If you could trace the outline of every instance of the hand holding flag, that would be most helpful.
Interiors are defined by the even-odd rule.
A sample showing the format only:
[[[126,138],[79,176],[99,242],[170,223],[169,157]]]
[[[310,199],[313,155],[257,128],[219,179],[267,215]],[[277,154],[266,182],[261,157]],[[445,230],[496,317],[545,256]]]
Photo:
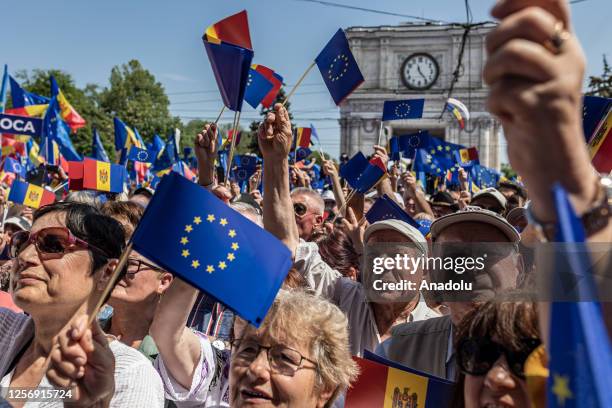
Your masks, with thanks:
[[[259,146],[265,159],[272,157],[279,157],[286,158],[289,154],[292,145],[293,137],[289,115],[285,107],[281,104],[275,104],[274,111],[267,113],[265,120],[259,125],[258,134]]]

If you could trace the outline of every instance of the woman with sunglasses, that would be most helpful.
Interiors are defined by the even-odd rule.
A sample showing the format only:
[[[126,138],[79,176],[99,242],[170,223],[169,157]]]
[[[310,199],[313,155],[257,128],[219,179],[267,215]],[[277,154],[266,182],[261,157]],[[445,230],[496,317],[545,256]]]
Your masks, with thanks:
[[[139,353],[104,333],[95,321],[89,330],[86,324],[116,267],[124,245],[124,234],[120,225],[113,219],[103,215],[95,208],[87,204],[62,202],[43,207],[35,212],[31,232],[20,232],[13,235],[11,243],[11,255],[15,258],[11,281],[13,299],[27,314],[19,314],[0,308],[0,386],[17,390],[53,387],[69,388],[76,406],[140,406],[155,407],[164,405],[160,378],[149,362]],[[44,406],[59,407],[64,405],[63,399],[57,399]],[[22,400],[13,402],[17,406],[30,405]]]
[[[456,342],[456,353],[457,363],[462,372],[459,383],[463,383],[463,404],[459,402],[452,406],[479,407],[504,407],[527,408],[531,407],[523,367],[527,358],[541,343],[539,335],[536,305],[531,302],[503,302],[492,300],[466,315],[459,327]]]

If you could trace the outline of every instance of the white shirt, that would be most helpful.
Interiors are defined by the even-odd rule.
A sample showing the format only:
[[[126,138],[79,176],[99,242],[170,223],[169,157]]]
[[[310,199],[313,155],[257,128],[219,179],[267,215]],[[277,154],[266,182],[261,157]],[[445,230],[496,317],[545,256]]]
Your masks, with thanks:
[[[110,341],[109,346],[115,357],[115,393],[110,402],[110,407],[123,407],[162,408],[164,404],[163,390],[161,379],[149,361],[138,351],[118,341]],[[0,307],[0,350],[4,350],[0,355],[0,387],[8,387],[12,378],[14,369],[7,372],[12,361],[24,346],[33,338],[34,326],[31,318],[21,313],[16,313]],[[27,402],[24,407],[59,408],[64,406],[61,400],[44,402]],[[45,375],[41,381],[40,387],[53,387]]]

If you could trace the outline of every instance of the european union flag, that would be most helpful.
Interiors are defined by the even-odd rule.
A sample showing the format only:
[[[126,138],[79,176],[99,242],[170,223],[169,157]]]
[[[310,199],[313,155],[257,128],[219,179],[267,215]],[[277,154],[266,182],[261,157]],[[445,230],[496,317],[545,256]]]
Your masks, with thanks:
[[[312,153],[312,150],[308,148],[302,147],[298,147],[295,153],[296,159],[296,161],[299,161],[304,160],[309,157]]]
[[[500,174],[495,170],[482,165],[474,164],[470,171],[470,175],[474,181],[477,186],[486,188],[487,187],[496,187],[498,183],[500,178]]]
[[[249,72],[244,98],[245,101],[256,110],[257,107],[272,89],[275,85],[262,75],[262,74],[251,68]]]
[[[161,180],[132,238],[133,249],[198,288],[225,305],[256,327],[262,323],[292,264],[291,254],[287,247],[269,233],[226,205],[207,190],[172,172]]]
[[[364,82],[364,78],[350,49],[348,41],[343,30],[339,29],[316,58],[315,61],[334,102],[338,105],[359,86]]]
[[[382,121],[388,121],[406,119],[415,119],[422,118],[423,114],[425,99],[410,99],[412,100],[384,101]]]
[[[398,158],[393,160],[398,160],[401,155],[407,158],[413,159],[417,149],[422,149],[431,147],[436,145],[440,139],[430,136],[427,131],[418,131],[420,132],[405,135],[393,136],[390,140],[390,151]]]
[[[24,166],[16,160],[10,157],[6,157],[5,159],[3,171],[13,173],[20,177],[25,179],[26,175],[26,170]]]
[[[92,157],[97,160],[100,161],[110,162],[108,155],[105,150],[98,132],[97,128],[93,127],[92,150]]]
[[[549,377],[547,391],[548,407],[576,408],[581,407],[612,407],[612,347],[603,320],[601,308],[598,302],[590,301],[576,301],[572,302],[553,302],[551,308]],[[567,264],[572,272],[581,277],[579,284],[582,299],[595,299],[595,289],[590,272],[592,265],[585,242],[585,233],[581,221],[576,215],[570,203],[566,192],[558,184],[553,187],[553,192],[557,216],[557,232],[556,241],[566,243],[563,256],[567,258]]]
[[[134,161],[146,163],[150,163],[154,162],[156,158],[157,152],[149,152],[148,150],[139,148],[135,146],[132,146],[129,152],[128,159]]]
[[[413,170],[417,172],[422,172],[438,176],[444,176],[448,170],[455,166],[454,158],[449,160],[443,155],[432,154],[424,149],[417,149],[414,160]]]
[[[246,181],[255,173],[258,160],[257,156],[243,155],[238,155],[234,157],[234,168],[235,166],[234,175],[235,179],[241,184]]]
[[[67,123],[62,120],[57,97],[53,97],[49,103],[43,122],[43,139],[49,139],[56,142],[59,147],[61,153],[68,161],[79,161],[83,159],[77,152],[70,138],[70,128]]]
[[[375,222],[390,219],[395,219],[406,222],[408,224],[418,229],[421,226],[408,214],[392,199],[385,193],[383,196],[377,199],[365,216],[368,222],[371,224]]]
[[[383,163],[377,158],[368,161],[362,153],[358,152],[346,163],[340,167],[340,174],[349,184],[353,188],[359,192],[364,193],[374,186],[386,172],[386,170]]]

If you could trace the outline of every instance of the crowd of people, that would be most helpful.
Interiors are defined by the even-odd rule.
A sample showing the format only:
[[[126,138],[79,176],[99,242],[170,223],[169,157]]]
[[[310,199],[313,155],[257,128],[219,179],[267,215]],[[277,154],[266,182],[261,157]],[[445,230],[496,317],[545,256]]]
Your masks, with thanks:
[[[287,110],[278,103],[259,126],[258,138],[263,164],[242,192],[234,183],[219,183],[216,167],[218,128],[207,124],[196,137],[194,150],[198,163],[198,183],[245,217],[271,233],[290,249],[294,262],[262,325],[256,329],[223,305],[133,250],[112,291],[102,300],[128,242],[155,191],[149,188],[135,189],[126,200],[101,201],[91,194],[72,193],[65,200],[32,211],[26,207],[12,205],[3,227],[0,254],[0,389],[62,388],[72,390],[70,406],[169,407],[342,407],[346,392],[360,375],[354,357],[370,352],[424,373],[455,382],[457,390],[452,407],[535,407],[525,379],[525,360],[547,342],[549,318],[546,306],[529,300],[499,301],[533,281],[534,265],[520,250],[554,238],[547,226],[556,223],[551,187],[558,182],[565,188],[578,215],[590,214],[602,201],[610,205],[609,193],[590,163],[582,132],[582,95],[585,61],[571,25],[567,0],[499,1],[491,12],[500,23],[486,38],[488,58],[483,76],[490,88],[488,109],[501,120],[508,144],[508,158],[523,182],[504,180],[494,187],[472,192],[461,170],[459,189],[441,189],[429,194],[412,173],[391,163],[384,147],[374,145],[372,154],[386,165],[389,173],[368,194],[350,194],[334,160],[323,160],[322,167],[331,180],[330,190],[321,191],[311,188],[307,169],[289,162],[293,129]],[[438,244],[504,247],[485,268],[486,279],[477,279],[470,298],[450,299],[427,290],[389,291],[371,298],[372,269],[364,254],[372,247],[383,245],[388,253],[412,256],[433,255],[447,247]],[[369,223],[363,218],[377,198],[386,194],[422,227],[395,218]],[[611,242],[612,224],[601,212],[599,221],[585,226],[589,242]],[[421,267],[411,273],[397,272],[393,280],[445,282],[449,275]],[[36,406],[37,402],[4,396],[0,406]],[[612,336],[612,309],[604,303],[608,332]],[[39,403],[45,407],[61,406],[61,399]]]

